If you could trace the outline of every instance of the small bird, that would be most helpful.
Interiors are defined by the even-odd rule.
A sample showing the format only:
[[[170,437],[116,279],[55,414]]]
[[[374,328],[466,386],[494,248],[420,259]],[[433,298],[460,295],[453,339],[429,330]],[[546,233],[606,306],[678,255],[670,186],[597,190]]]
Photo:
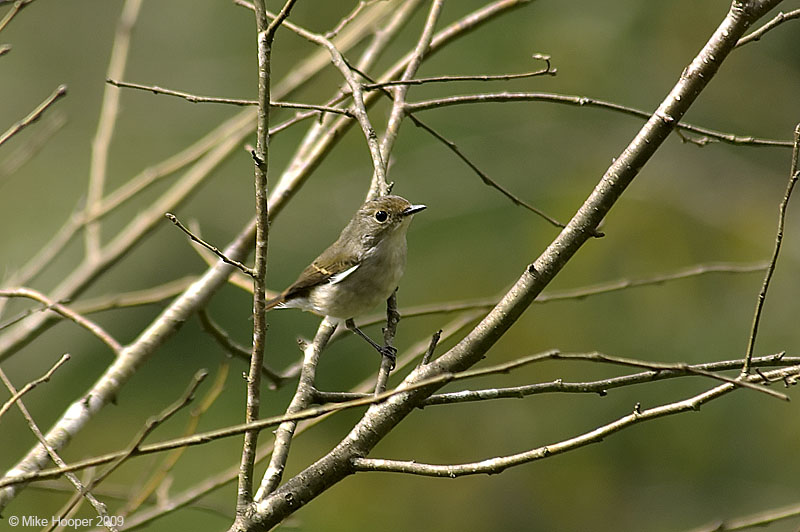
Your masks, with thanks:
[[[298,308],[345,322],[347,328],[361,336],[383,355],[393,358],[394,353],[381,347],[355,326],[353,318],[370,310],[382,301],[388,299],[396,288],[405,268],[407,252],[406,234],[413,215],[425,209],[426,205],[415,205],[400,196],[388,195],[364,202],[334,243],[324,251],[299,275],[298,279],[277,297],[266,302],[266,309],[279,308]]]

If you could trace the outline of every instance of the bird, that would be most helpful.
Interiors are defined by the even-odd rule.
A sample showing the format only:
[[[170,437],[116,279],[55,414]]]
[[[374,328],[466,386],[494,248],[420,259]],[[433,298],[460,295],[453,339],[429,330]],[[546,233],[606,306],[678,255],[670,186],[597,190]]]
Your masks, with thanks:
[[[387,195],[366,201],[344,228],[336,241],[326,249],[303,270],[295,281],[276,297],[266,302],[266,310],[277,308],[297,308],[326,317],[338,324],[344,322],[345,326],[366,340],[381,354],[394,359],[395,350],[380,346],[354,325],[354,318],[369,311],[381,302],[387,300],[396,289],[405,269],[407,253],[406,234],[413,215],[425,209],[426,205],[416,205],[397,195]]]

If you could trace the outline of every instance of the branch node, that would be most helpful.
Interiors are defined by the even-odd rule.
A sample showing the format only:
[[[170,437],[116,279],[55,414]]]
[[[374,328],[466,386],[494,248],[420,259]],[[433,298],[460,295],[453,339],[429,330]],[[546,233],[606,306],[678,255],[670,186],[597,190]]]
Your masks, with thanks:
[[[421,361],[420,366],[427,365],[433,357],[434,351],[441,337],[443,331],[440,329],[433,334],[428,348]]]
[[[265,160],[258,156],[258,155],[254,149],[250,151],[250,154],[255,163],[261,170],[265,170],[264,166],[265,164]]]
[[[767,386],[771,384],[771,382],[768,378],[759,368],[755,368],[755,372],[761,377],[763,385]]]
[[[254,275],[253,270],[249,268],[240,262],[229,258],[219,249],[197,236],[183,224],[180,221],[174,214],[168,212],[163,215],[186,234],[192,240],[214,253],[219,259],[228,264],[236,267],[248,276],[253,277]]]

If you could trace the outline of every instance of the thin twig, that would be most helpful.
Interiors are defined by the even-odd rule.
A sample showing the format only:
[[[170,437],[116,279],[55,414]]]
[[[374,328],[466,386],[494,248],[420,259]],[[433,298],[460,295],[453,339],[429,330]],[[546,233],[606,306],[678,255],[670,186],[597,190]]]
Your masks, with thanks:
[[[144,426],[128,446],[127,450],[117,458],[102,472],[91,480],[84,489],[87,492],[95,488],[126,461],[131,458],[147,436],[151,433],[160,425],[191,402],[194,398],[195,391],[208,374],[206,370],[199,370],[193,377],[188,387],[179,399],[155,417],[147,420]],[[65,516],[81,499],[78,493],[65,507],[59,520],[63,520]]]
[[[249,363],[252,350],[236,342],[217,324],[211,319],[206,310],[202,310],[197,313],[203,329],[229,354]],[[270,382],[269,388],[274,390],[281,386],[286,378],[268,367],[265,362],[262,366],[262,375],[267,378]]]
[[[757,263],[716,263],[700,264],[669,273],[655,275],[637,279],[621,279],[600,284],[570,289],[542,293],[534,300],[533,304],[539,304],[576,299],[577,300],[611,293],[628,289],[661,284],[672,281],[680,280],[713,273],[751,273],[765,270],[769,266],[767,261]],[[400,313],[404,317],[417,317],[427,315],[486,309],[494,306],[499,302],[500,297],[491,297],[471,300],[429,304],[403,308]],[[363,327],[380,323],[384,320],[383,316],[377,315],[359,320],[357,327]]]
[[[547,64],[546,68],[529,72],[512,74],[490,75],[437,76],[431,77],[402,80],[393,80],[377,83],[363,84],[364,91],[369,91],[387,87],[411,85],[420,85],[432,83],[442,83],[470,81],[504,81],[517,79],[521,79],[546,75],[553,76],[557,74],[557,70],[550,67],[550,57],[536,53],[533,58],[545,60]]]
[[[767,526],[782,520],[794,518],[800,516],[800,504],[796,503],[791,505],[759,512],[745,516],[717,521],[710,524],[693,530],[692,532],[729,532]]]
[[[396,295],[397,291],[396,289],[387,300],[386,313],[386,325],[383,329],[384,347],[386,351],[382,356],[380,366],[376,380],[375,393],[377,395],[382,393],[386,390],[389,374],[395,368],[396,362],[394,357],[386,353],[394,353],[396,356],[396,350],[393,345],[394,339],[400,319],[400,315],[397,309],[397,300]]]
[[[354,457],[350,462],[355,471],[373,471],[396,472],[426,476],[455,478],[460,476],[480,474],[497,474],[508,468],[528,463],[573,450],[602,440],[608,436],[632,425],[670,415],[699,410],[701,406],[736,389],[736,384],[725,383],[693,397],[647,409],[635,408],[633,412],[614,421],[573,438],[513,455],[503,456],[470,463],[443,465],[426,464],[415,461],[404,461]],[[779,379],[788,375],[797,375],[800,367],[795,366],[790,368],[778,369],[768,372],[769,378]],[[751,375],[745,378],[753,382],[761,377]]]
[[[536,101],[562,104],[583,107],[596,107],[618,112],[639,118],[646,119],[651,117],[652,113],[615,103],[581,96],[534,92],[501,92],[480,94],[456,96],[428,100],[406,104],[407,112],[416,112],[456,105],[483,103],[527,102]],[[743,136],[717,131],[686,123],[677,123],[676,128],[702,135],[733,145],[756,146],[792,147],[794,142],[758,138],[750,136]]]
[[[285,22],[297,0],[286,0],[280,12],[276,16],[272,17],[272,21],[268,25],[265,30],[265,35],[270,44],[278,28]],[[260,9],[256,4],[256,10]],[[263,13],[266,14],[266,9]]]
[[[99,262],[101,251],[101,228],[100,221],[94,215],[100,208],[105,191],[110,146],[116,125],[119,112],[120,91],[107,85],[103,94],[100,114],[95,135],[92,141],[91,154],[85,213],[92,219],[86,226],[84,236],[86,258],[91,262]],[[106,76],[112,78],[120,78],[124,73],[128,58],[132,33],[140,11],[142,0],[126,0],[124,4],[117,24]]]
[[[255,106],[259,104],[257,100],[202,96],[186,92],[169,89],[154,85],[148,85],[118,80],[110,77],[105,82],[116,87],[141,90],[153,93],[178,97],[192,103],[211,103],[226,104],[240,106]]]
[[[516,205],[527,209],[539,216],[555,227],[564,228],[565,225],[549,215],[518,197],[494,180],[466,156],[455,143],[421,120],[412,113],[408,111],[408,106],[404,104],[402,116],[406,116],[413,122],[415,126],[420,127],[442,143],[449,149],[477,174],[485,184],[499,191],[509,199]],[[382,84],[376,83],[372,83],[369,85],[365,85],[379,88],[382,94],[395,101],[395,99],[389,91],[381,87]],[[373,82],[372,78],[365,73],[358,69],[351,67],[358,74],[371,82]],[[399,127],[399,122],[394,126]],[[599,232],[597,236],[603,236]]]
[[[745,363],[742,368],[742,375],[748,374],[750,370],[750,359],[752,358],[764,303],[780,252],[784,231],[786,211],[792,192],[800,174],[798,170],[798,161],[800,157],[800,124],[797,124],[794,133],[795,140],[790,167],[790,176],[784,196],[779,206],[778,225],[776,233],[773,252],[758,296],[747,347]]]
[[[338,35],[342,30],[346,26],[356,18],[363,9],[371,3],[373,3],[377,0],[360,0],[359,2],[353,10],[342,18],[338,24],[332,29],[326,32],[324,36],[329,39],[332,39]]]
[[[270,153],[269,148],[269,138],[272,50],[275,33],[290,11],[296,0],[286,0],[279,14],[272,22],[267,21],[266,0],[254,0],[254,9],[257,31],[257,82],[258,104],[256,112],[256,147],[251,153],[254,165],[255,232],[253,278],[253,324],[249,371],[247,375],[245,421],[251,422],[259,418],[261,399],[261,378],[266,341],[267,326],[266,319],[266,292],[267,256],[269,233],[269,213],[268,174]],[[244,519],[253,500],[254,470],[259,432],[254,430],[245,432],[240,463],[236,504],[236,521]]]
[[[98,324],[86,318],[77,312],[55,301],[53,301],[43,294],[30,288],[23,287],[14,289],[4,289],[0,290],[0,297],[14,298],[25,298],[37,301],[45,305],[48,310],[51,310],[72,321],[85,329],[104,343],[117,355],[122,349],[122,345]]]
[[[431,340],[429,346],[427,350],[420,361],[420,365],[425,365],[429,363],[432,359],[435,349],[439,342],[441,337],[442,330],[440,329],[432,335]]]
[[[409,80],[415,76],[430,47],[434,35],[435,27],[440,17],[443,4],[443,0],[433,0],[425,23],[412,53],[400,79]],[[380,143],[380,153],[383,161],[388,161],[397,138],[401,124],[406,115],[405,106],[409,85],[404,84],[395,87],[393,91],[392,106],[385,130]],[[371,199],[375,197],[389,194],[389,186],[385,175],[381,175],[376,172],[373,176],[367,198]]]
[[[577,359],[647,369],[654,371],[677,371],[706,377],[761,392],[776,398],[786,401],[791,399],[786,395],[744,380],[732,378],[700,368],[694,367],[686,363],[668,363],[647,361],[611,356],[596,352],[594,353],[564,354],[557,353],[551,357],[555,359]]]
[[[606,396],[609,390],[632,385],[686,376],[697,375],[699,371],[714,372],[736,369],[741,367],[744,359],[732,360],[691,365],[687,368],[678,369],[654,370],[593,381],[569,382],[559,379],[552,381],[518,386],[450,392],[432,395],[423,402],[421,406],[426,406],[470,402],[510,398],[518,399],[533,395],[557,393],[597,394],[602,397]],[[753,364],[759,367],[779,365],[783,366],[800,364],[800,357],[786,357],[784,353],[773,355],[753,358]],[[565,360],[583,360],[578,356],[572,357],[568,355],[560,357]]]
[[[21,10],[30,4],[35,0],[15,0],[14,5],[6,14],[0,22],[0,31],[2,31]],[[9,2],[13,0],[5,0]]]
[[[54,92],[25,117],[14,124],[0,136],[0,145],[4,144],[9,139],[40,118],[44,112],[58,100],[67,94],[67,86],[62,84],[57,87]]]
[[[167,307],[136,340],[127,346],[125,355],[109,366],[83,396],[55,422],[48,435],[54,447],[61,448],[67,445],[125,385],[147,359],[175,334],[196,310],[205,306],[212,295],[223,286],[231,272],[231,266],[219,261],[194,284]],[[156,226],[163,213],[173,208],[210,175],[214,169],[240,146],[244,138],[253,132],[254,110],[245,109],[223,124],[226,133],[213,140],[204,155],[178,182],[156,200],[153,205],[142,212],[111,241],[100,264],[83,263],[51,292],[52,299],[71,298],[85,290],[99,275],[110,267]],[[351,124],[350,119],[340,118],[324,135],[324,142],[317,144],[312,152],[295,161],[284,174],[270,197],[270,214],[276,216]],[[0,338],[0,359],[7,359],[52,323],[40,316],[15,331]],[[280,97],[296,89],[327,64],[322,53],[315,53],[295,67],[289,76],[276,86],[273,95]],[[495,9],[482,9],[480,16],[470,15],[469,21],[460,20],[454,23],[439,44],[443,45],[503,12],[510,6],[519,5],[520,0],[502,0]],[[238,233],[224,253],[241,261],[252,248],[255,224],[249,223]],[[36,445],[9,470],[10,476],[19,471],[31,471],[43,468],[49,459],[43,447]],[[337,42],[342,50],[352,47],[364,36],[373,32],[374,26],[357,24],[343,32]],[[390,8],[382,2],[365,11],[371,21],[385,16]],[[0,509],[20,492],[21,486],[0,490]],[[390,71],[386,77],[396,76]]]
[[[15,148],[0,164],[0,188],[6,181],[6,179],[12,176],[46,146],[49,140],[67,124],[67,115],[59,110],[55,110],[54,112],[45,116],[42,120],[40,127],[36,128],[28,140]]]
[[[792,19],[800,18],[800,8],[786,13],[780,12],[772,19],[764,25],[743,37],[737,42],[736,47],[742,46],[751,42],[758,41],[765,34],[779,25]]]
[[[155,468],[148,481],[144,482],[137,494],[127,493],[124,498],[127,502],[121,514],[128,515],[146,501],[163,483],[187,448],[175,449],[164,458],[159,466]],[[229,367],[228,361],[222,361],[214,381],[203,398],[195,408],[190,411],[189,419],[183,432],[184,437],[195,433],[201,417],[214,403],[224,389]]]
[[[517,196],[493,179],[468,158],[454,142],[445,137],[437,131],[416,117],[412,113],[408,113],[408,116],[416,126],[422,128],[441,142],[479,176],[483,183],[497,190],[506,197],[512,201],[515,205],[520,206],[534,213],[552,225],[559,228],[564,228],[565,224],[557,220],[540,209],[528,203]]]
[[[321,323],[313,341],[305,346],[303,365],[295,394],[286,411],[287,417],[307,409],[313,403],[315,395],[315,380],[316,370],[321,353],[327,344],[337,325],[334,321],[324,318]],[[294,419],[282,422],[275,432],[275,440],[269,465],[262,479],[261,485],[256,493],[255,500],[259,501],[277,488],[283,475],[289,451],[298,420]]]
[[[342,54],[337,48],[334,43],[322,35],[309,31],[285,20],[283,26],[309,41],[317,44],[327,49],[331,57],[331,62],[340,72],[347,83],[352,95],[353,101],[352,111],[361,128],[366,139],[372,160],[374,172],[378,181],[386,183],[386,166],[374,128],[371,124],[366,108],[363,91],[354,73]],[[275,15],[271,15],[268,11],[269,16],[275,19]]]
[[[0,418],[4,415],[7,410],[20,398],[27,393],[40,384],[49,381],[55,371],[63,364],[70,360],[70,354],[64,354],[44,375],[28,383],[10,397],[0,408]]]
[[[254,106],[258,105],[258,100],[237,99],[201,96],[186,92],[168,89],[153,85],[147,85],[116,80],[109,78],[105,82],[118,87],[137,89],[159,94],[174,96],[179,97],[193,103],[211,103],[228,104],[240,106]],[[272,101],[269,106],[277,108],[300,109],[345,115],[353,117],[352,113],[348,110],[335,107],[321,105],[276,101]]]
[[[174,214],[168,212],[163,215],[185,233],[189,238],[212,252],[221,260],[226,263],[236,267],[241,271],[251,277],[255,276],[253,270],[240,262],[229,258],[219,249],[196,235],[183,224]]]
[[[454,381],[508,372],[528,364],[555,360],[617,363],[621,365],[644,368],[649,371],[592,381],[570,382],[559,379],[552,381],[517,386],[457,391],[432,395],[421,403],[420,407],[448,404],[511,398],[520,399],[528,396],[549,393],[570,393],[607,395],[609,390],[632,385],[688,376],[705,376],[740,386],[740,381],[720,375],[716,372],[740,368],[743,363],[742,359],[687,365],[687,364],[656,363],[612,357],[595,353],[561,353],[555,350],[531,355],[500,364],[456,374],[451,380]],[[783,353],[753,358],[754,365],[760,367],[781,365],[779,366],[800,365],[800,357],[788,357]],[[369,396],[365,393],[339,392],[318,392],[318,402],[344,402]],[[748,382],[743,386],[763,391],[764,387]]]
[[[141,446],[137,454],[143,455],[196,445],[215,439],[238,435],[255,426],[263,430],[287,421],[307,421],[298,425],[295,431],[295,436],[344,408],[360,407],[382,401],[399,391],[389,392],[377,398],[370,392],[374,387],[373,377],[368,377],[352,389],[359,394],[357,401],[349,405],[326,405],[320,408],[309,409],[293,415],[284,415],[261,419],[255,424],[228,427],[217,431],[195,434],[189,437]],[[122,451],[84,460],[71,464],[64,469],[51,469],[34,472],[17,471],[11,480],[6,477],[0,479],[0,488],[35,480],[57,478],[66,471],[75,471],[101,465],[112,461],[125,451]],[[212,478],[200,488],[194,489],[179,501],[168,504],[172,510],[179,508],[214,489],[235,479],[239,470],[238,465]],[[476,316],[469,316],[467,320],[463,315],[445,326],[444,339],[456,336]],[[398,368],[407,367],[418,357],[418,353],[426,347],[422,343],[418,343],[398,358]],[[261,452],[262,456],[269,456],[274,446],[268,446]]]
[[[188,276],[145,289],[106,295],[74,302],[71,306],[77,312],[83,314],[90,314],[105,311],[161,303],[176,296],[181,293],[197,280],[197,276]]]
[[[350,400],[336,404],[328,404],[303,410],[295,413],[263,418],[253,423],[236,425],[174,439],[142,445],[134,452],[134,456],[142,456],[188,446],[202,445],[218,439],[236,436],[253,429],[264,430],[283,423],[318,418],[346,409],[357,408],[383,402],[390,397],[427,387],[489,374],[488,372],[503,373],[521,365],[535,360],[529,359],[457,374],[443,374],[420,382],[390,390],[378,396],[366,392],[367,387],[362,385],[363,393],[350,394]],[[18,474],[0,479],[0,488],[31,481],[56,478],[65,473],[93,467],[114,461],[127,451],[118,451],[87,459],[57,468]],[[755,364],[769,366],[789,364],[792,365],[764,374],[770,379],[777,381],[787,378],[800,378],[800,357],[785,357],[780,354],[752,359]],[[684,373],[664,371],[655,376],[653,371],[615,378],[616,379],[629,379],[626,385],[688,375]],[[696,365],[702,368],[714,370],[735,369],[741,366],[742,359]],[[587,390],[602,395],[601,388],[615,379],[593,382],[582,385],[596,385],[596,390]],[[553,389],[549,391],[562,392],[586,393],[586,389]],[[749,379],[754,382],[761,380],[761,376],[751,375]],[[734,384],[724,383],[723,387],[736,388]],[[445,397],[451,394],[438,394],[430,397]],[[371,382],[363,383],[371,386]]]
[[[204,157],[208,157],[210,152],[215,146],[234,135],[241,134],[247,127],[252,118],[239,116],[216,128],[187,148],[157,164],[146,168],[112,192],[105,196],[102,202],[93,213],[86,213],[84,208],[75,212],[51,239],[30,259],[13,274],[9,278],[8,283],[16,285],[24,285],[40,274],[67,245],[82,227],[92,220],[105,216],[161,179],[174,173]],[[181,179],[190,180],[189,173]],[[157,214],[159,218],[164,211]],[[95,268],[100,269],[98,264]]]
[[[20,398],[15,403],[25,419],[34,435],[47,452],[52,461],[59,467],[64,468],[66,464],[54,448],[50,445]],[[104,504],[96,499],[92,493],[88,491],[77,477],[72,473],[66,473],[67,477],[81,497],[86,498],[94,508],[98,515],[104,518],[108,516],[106,508]],[[17,391],[2,369],[0,367],[0,379],[12,395],[17,395]],[[103,519],[101,524],[113,532],[117,531],[116,526],[111,526],[111,522],[107,519]]]

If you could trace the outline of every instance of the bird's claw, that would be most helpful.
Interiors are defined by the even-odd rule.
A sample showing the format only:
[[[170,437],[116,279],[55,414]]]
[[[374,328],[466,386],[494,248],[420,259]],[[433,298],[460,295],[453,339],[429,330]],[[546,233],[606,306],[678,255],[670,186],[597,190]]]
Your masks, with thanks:
[[[385,345],[380,348],[380,354],[385,357],[391,361],[391,370],[395,369],[396,364],[396,360],[397,350],[394,346]]]

